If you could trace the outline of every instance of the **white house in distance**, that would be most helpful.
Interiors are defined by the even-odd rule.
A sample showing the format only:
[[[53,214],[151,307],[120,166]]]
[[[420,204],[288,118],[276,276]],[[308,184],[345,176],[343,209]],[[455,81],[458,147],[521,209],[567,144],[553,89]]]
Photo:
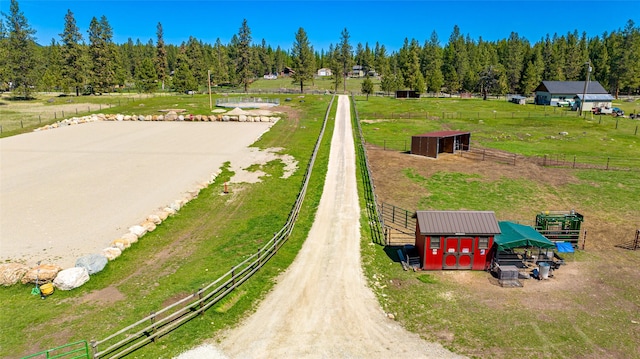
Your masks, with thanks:
[[[318,76],[323,77],[328,76],[332,76],[332,72],[331,69],[327,68],[320,68],[319,70],[318,68],[317,74]]]
[[[580,102],[585,91],[585,81],[543,81],[535,90],[535,103],[539,105],[550,105],[554,106],[560,103],[575,101],[574,109],[580,108]],[[584,111],[591,111],[592,108],[599,107],[611,107],[613,98],[597,81],[589,81],[587,84]]]

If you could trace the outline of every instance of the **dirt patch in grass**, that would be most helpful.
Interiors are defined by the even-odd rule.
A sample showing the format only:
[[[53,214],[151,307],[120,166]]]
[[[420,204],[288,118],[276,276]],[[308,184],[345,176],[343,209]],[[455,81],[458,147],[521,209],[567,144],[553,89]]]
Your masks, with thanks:
[[[112,286],[101,289],[93,291],[85,295],[78,300],[82,303],[91,303],[99,305],[110,305],[126,299],[125,295],[119,291],[116,287]]]

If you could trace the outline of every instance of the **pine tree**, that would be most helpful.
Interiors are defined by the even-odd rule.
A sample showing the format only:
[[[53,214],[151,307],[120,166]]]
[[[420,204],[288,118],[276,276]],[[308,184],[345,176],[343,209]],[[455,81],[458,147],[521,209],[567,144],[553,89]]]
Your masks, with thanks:
[[[26,18],[19,8],[17,0],[11,0],[9,14],[2,14],[6,17],[8,36],[7,41],[8,47],[7,56],[5,60],[7,70],[12,87],[16,92],[20,93],[23,99],[30,99],[31,93],[37,82],[37,76],[36,47],[34,37],[35,31],[30,27]]]
[[[332,44],[331,44],[328,51],[329,61],[329,67],[332,72],[332,84],[334,87],[334,92],[337,92],[337,89],[343,80],[342,69],[342,64],[340,60],[340,50],[338,46],[334,48]]]
[[[228,64],[229,60],[227,54],[226,47],[222,44],[220,39],[218,37],[213,49],[213,65],[211,74],[212,78],[212,82],[217,85],[218,84],[224,83],[229,81],[229,75]]]
[[[350,40],[350,36],[347,28],[344,28],[341,34],[341,40],[339,48],[339,60],[342,66],[341,73],[344,79],[343,84],[343,90],[346,94],[346,81],[353,60],[352,53],[352,47],[349,41]]]
[[[61,54],[62,58],[62,74],[64,81],[64,86],[65,92],[69,89],[73,89],[78,97],[80,90],[84,83],[86,71],[84,57],[84,48],[82,44],[83,39],[75,20],[74,14],[68,9],[65,19],[64,31],[60,36],[62,40]]]
[[[155,65],[155,70],[157,77],[157,79],[161,82],[162,90],[166,89],[165,88],[165,80],[167,77],[168,68],[167,53],[164,40],[163,33],[163,29],[162,24],[158,21],[156,34],[157,36],[156,50]]]
[[[374,92],[374,85],[368,75],[367,75],[361,85],[361,92],[365,94],[368,101],[368,96]]]
[[[156,87],[157,75],[153,61],[151,57],[145,57],[142,61],[140,66],[136,72],[136,85],[141,92],[146,93],[150,93],[154,91]]]
[[[443,60],[442,48],[440,46],[437,33],[433,31],[429,40],[424,46],[422,60],[422,70],[425,77],[426,89],[431,92],[440,92],[444,83],[444,79],[441,68],[442,68]]]
[[[300,84],[300,93],[304,93],[304,83],[313,79],[315,70],[315,58],[311,49],[307,35],[303,28],[301,26],[295,36],[295,39],[292,50],[293,68],[294,72],[292,76],[294,84]]]
[[[249,86],[252,81],[251,64],[252,59],[251,44],[251,32],[248,26],[246,18],[244,19],[238,33],[237,41],[238,41],[236,50],[237,52],[237,72],[240,84],[242,84],[244,88],[244,92],[247,92]]]
[[[44,58],[46,62],[45,64],[46,68],[40,80],[40,87],[49,91],[53,91],[63,83],[62,68],[62,62],[60,54],[60,47],[53,38],[51,44],[46,48],[42,48],[45,53]]]
[[[88,30],[90,43],[89,48],[89,52],[91,64],[90,83],[92,93],[102,93],[111,90],[115,82],[115,48],[112,41],[112,30],[105,16],[101,16],[100,22],[93,16]]]
[[[185,53],[186,49],[183,47],[177,59],[177,67],[174,74],[172,82],[173,84],[173,89],[178,92],[183,92],[197,90],[197,83],[188,63],[188,60]]]

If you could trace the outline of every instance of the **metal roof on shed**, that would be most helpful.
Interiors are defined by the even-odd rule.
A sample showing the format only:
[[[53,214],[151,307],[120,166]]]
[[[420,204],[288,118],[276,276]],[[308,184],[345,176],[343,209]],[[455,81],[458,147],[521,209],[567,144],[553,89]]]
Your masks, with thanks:
[[[493,211],[417,211],[416,215],[421,235],[432,235],[436,234],[449,235],[495,235],[501,233],[501,231]]]
[[[614,99],[613,95],[607,94],[586,94],[585,97],[586,102],[591,101],[613,101]],[[582,94],[578,94],[573,98],[577,98],[581,100],[582,100],[583,95]]]
[[[448,137],[462,135],[466,134],[470,134],[470,132],[458,131],[435,131],[437,132],[433,132],[417,135],[411,136],[414,137]]]
[[[576,94],[584,92],[585,81],[544,81],[533,91],[537,92],[540,91],[544,91],[548,92],[552,94]],[[587,85],[587,94],[604,94],[608,93],[602,86],[599,82],[595,81],[590,81]]]

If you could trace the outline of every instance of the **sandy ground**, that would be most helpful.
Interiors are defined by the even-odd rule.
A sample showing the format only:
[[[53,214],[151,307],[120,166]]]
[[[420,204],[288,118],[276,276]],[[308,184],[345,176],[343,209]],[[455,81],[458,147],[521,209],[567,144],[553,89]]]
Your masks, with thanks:
[[[449,352],[439,345],[425,342],[415,334],[409,333],[385,315],[367,284],[361,268],[360,249],[359,207],[355,171],[355,153],[351,127],[348,96],[340,96],[335,130],[332,139],[329,165],[324,190],[315,220],[308,237],[296,259],[289,269],[282,275],[274,289],[259,306],[256,312],[238,327],[222,334],[219,343],[204,345],[182,354],[178,359],[207,358],[390,358],[395,357],[418,358],[452,358],[458,356]]]
[[[90,253],[99,253],[115,239],[128,232],[129,227],[140,223],[149,215],[185,196],[187,192],[207,183],[226,161],[236,162],[254,153],[247,147],[268,130],[274,123],[200,122],[95,122],[47,131],[29,133],[0,140],[0,261],[11,260],[33,264],[38,261],[57,264],[66,268],[74,265],[77,258]]]

